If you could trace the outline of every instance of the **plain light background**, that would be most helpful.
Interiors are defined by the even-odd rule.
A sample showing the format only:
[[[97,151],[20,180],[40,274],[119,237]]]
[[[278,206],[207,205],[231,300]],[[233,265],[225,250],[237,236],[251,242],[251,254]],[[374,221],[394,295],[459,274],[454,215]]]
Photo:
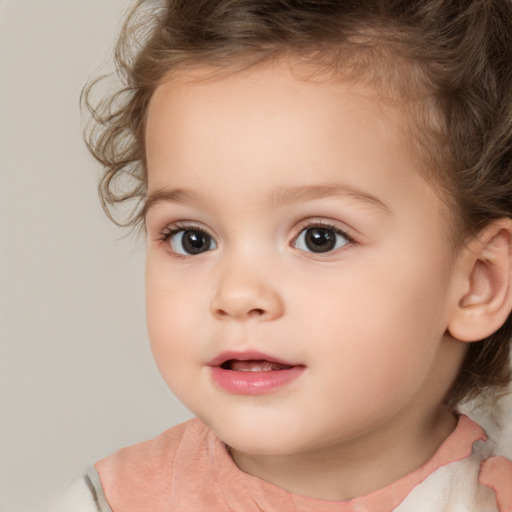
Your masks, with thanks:
[[[83,472],[87,465],[123,446],[149,438],[190,416],[165,387],[153,362],[145,330],[143,284],[143,240],[123,239],[124,231],[108,222],[99,204],[96,191],[97,165],[82,143],[79,95],[85,81],[101,73],[100,66],[111,61],[110,54],[128,0],[0,0],[0,405],[0,511],[35,512]]]
[[[143,240],[121,238],[124,232],[110,223],[100,208],[96,191],[97,166],[82,144],[78,98],[85,81],[100,74],[110,54],[128,0],[0,0],[0,351],[0,511],[35,512],[84,471],[86,466],[119,448],[154,436],[191,416],[166,389],[152,360],[145,330],[143,284]],[[501,443],[512,451],[511,413]]]

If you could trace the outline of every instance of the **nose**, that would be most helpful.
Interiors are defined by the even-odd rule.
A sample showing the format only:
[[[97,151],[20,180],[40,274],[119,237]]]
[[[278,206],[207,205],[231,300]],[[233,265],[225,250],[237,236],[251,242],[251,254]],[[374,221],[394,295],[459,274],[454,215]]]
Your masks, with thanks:
[[[264,321],[277,319],[284,314],[284,304],[282,298],[269,274],[261,269],[231,265],[219,274],[217,289],[211,301],[211,313],[218,319],[233,319],[244,321],[252,318]]]

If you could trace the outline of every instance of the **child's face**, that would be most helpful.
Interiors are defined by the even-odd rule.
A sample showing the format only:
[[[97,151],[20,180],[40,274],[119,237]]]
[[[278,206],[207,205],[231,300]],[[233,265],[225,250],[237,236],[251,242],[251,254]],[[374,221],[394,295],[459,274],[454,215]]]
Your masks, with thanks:
[[[462,344],[445,335],[453,293],[447,214],[442,203],[420,174],[409,152],[398,113],[384,110],[371,93],[348,83],[303,81],[278,63],[210,81],[187,83],[187,76],[158,87],[151,101],[147,124],[147,154],[149,198],[147,217],[147,318],[153,352],[162,375],[179,399],[217,432],[226,443],[245,453],[292,454],[352,443],[393,426],[394,442],[402,442],[395,434],[413,423],[427,422],[449,388],[463,353]]]

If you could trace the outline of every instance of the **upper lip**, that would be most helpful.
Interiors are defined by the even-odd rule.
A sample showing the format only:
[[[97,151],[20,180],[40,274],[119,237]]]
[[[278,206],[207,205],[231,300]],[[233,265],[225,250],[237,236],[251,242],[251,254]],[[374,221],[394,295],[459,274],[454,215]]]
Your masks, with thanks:
[[[213,367],[217,367],[230,360],[236,360],[243,361],[254,360],[267,361],[289,366],[303,366],[298,363],[286,360],[267,354],[257,351],[243,351],[239,352],[235,351],[223,351],[206,364],[208,366]]]

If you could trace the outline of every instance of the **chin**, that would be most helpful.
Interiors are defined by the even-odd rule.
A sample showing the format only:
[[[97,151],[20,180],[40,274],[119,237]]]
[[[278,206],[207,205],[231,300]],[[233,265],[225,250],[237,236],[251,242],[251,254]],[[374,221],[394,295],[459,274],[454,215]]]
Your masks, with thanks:
[[[304,433],[301,429],[291,428],[284,422],[263,421],[259,419],[245,419],[232,418],[228,421],[216,417],[211,421],[206,418],[198,417],[209,426],[225,444],[240,452],[253,455],[288,455],[302,451],[306,448],[304,441]]]
[[[289,442],[285,443],[283,439],[279,436],[275,437],[269,442],[269,437],[256,434],[252,436],[249,432],[244,435],[223,435],[223,433],[218,433],[221,440],[227,445],[235,450],[248,455],[261,456],[283,456],[295,454],[301,451],[295,444]]]

